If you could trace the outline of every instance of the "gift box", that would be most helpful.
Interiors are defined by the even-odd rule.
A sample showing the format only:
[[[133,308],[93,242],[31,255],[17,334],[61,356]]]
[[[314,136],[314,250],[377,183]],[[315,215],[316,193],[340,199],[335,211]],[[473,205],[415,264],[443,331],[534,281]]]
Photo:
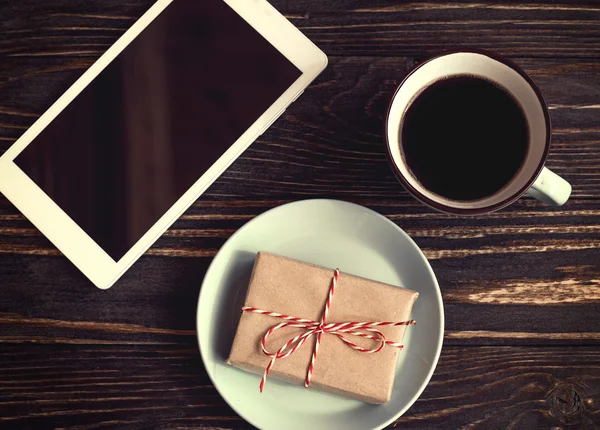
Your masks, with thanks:
[[[411,309],[418,296],[417,292],[264,252],[258,252],[241,317],[227,364],[264,376],[260,386],[262,392],[266,376],[372,403],[384,403],[390,400],[395,375],[398,356],[402,353],[401,344],[406,328],[415,321],[410,320]]]

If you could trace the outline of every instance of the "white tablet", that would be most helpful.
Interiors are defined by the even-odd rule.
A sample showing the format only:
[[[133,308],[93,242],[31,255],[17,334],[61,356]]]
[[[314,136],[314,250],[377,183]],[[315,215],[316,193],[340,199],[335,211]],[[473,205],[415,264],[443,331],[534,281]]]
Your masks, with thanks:
[[[0,191],[27,217],[99,288],[109,288],[206,189],[300,94],[304,89],[326,66],[326,56],[267,2],[263,0],[159,0],[0,158]]]

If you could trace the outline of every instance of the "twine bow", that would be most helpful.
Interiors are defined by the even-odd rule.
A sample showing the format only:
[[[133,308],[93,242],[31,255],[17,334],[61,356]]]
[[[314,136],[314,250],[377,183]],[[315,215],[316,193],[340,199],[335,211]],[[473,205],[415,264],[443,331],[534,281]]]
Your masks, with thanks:
[[[272,316],[286,321],[273,326],[265,333],[260,342],[263,353],[272,358],[266,368],[260,383],[259,389],[262,393],[268,375],[277,359],[285,358],[293,354],[309,339],[314,335],[317,336],[304,384],[305,388],[309,386],[311,379],[322,336],[325,333],[333,334],[346,344],[359,352],[368,353],[378,353],[387,345],[402,349],[404,345],[386,339],[385,335],[375,327],[411,325],[417,324],[414,320],[399,322],[348,322],[330,323],[326,322],[340,272],[337,268],[334,273],[324,311],[319,322],[267,311],[252,307],[242,307],[242,311]],[[305,329],[305,332],[290,339],[275,352],[270,352],[266,346],[269,336],[276,331],[288,327]],[[378,346],[370,349],[362,347],[348,340],[343,334],[366,338],[378,342]]]

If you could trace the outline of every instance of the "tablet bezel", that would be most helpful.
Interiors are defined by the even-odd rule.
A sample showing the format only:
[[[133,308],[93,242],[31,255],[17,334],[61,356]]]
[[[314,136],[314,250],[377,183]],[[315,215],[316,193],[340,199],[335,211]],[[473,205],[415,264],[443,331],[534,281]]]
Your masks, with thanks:
[[[128,30],[0,157],[0,191],[72,262],[100,289],[110,288],[120,277],[223,172],[243,151],[273,123],[327,65],[327,56],[265,0],[223,0],[303,73],[259,118],[177,201],[128,251],[120,260],[115,261],[34,182],[14,163],[15,159],[44,129],[114,59],[174,0],[159,0]]]

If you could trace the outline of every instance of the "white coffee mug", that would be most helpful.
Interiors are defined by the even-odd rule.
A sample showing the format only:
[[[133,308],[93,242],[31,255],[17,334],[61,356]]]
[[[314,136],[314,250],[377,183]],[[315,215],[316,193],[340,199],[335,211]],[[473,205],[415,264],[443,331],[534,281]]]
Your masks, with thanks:
[[[555,205],[563,205],[568,199],[571,192],[571,185],[544,166],[548,153],[551,137],[551,125],[547,106],[539,90],[529,76],[511,61],[483,51],[459,51],[438,56],[420,64],[409,73],[399,86],[391,101],[387,114],[385,132],[390,163],[398,179],[411,194],[426,204],[441,211],[458,214],[479,214],[494,211],[509,205],[526,193],[541,201]],[[414,99],[425,89],[439,80],[454,76],[466,75],[480,77],[497,84],[511,94],[520,105],[526,118],[529,131],[529,143],[527,153],[520,169],[507,184],[494,194],[480,199],[469,201],[450,200],[430,191],[419,182],[408,167],[402,154],[401,129],[406,112]]]

